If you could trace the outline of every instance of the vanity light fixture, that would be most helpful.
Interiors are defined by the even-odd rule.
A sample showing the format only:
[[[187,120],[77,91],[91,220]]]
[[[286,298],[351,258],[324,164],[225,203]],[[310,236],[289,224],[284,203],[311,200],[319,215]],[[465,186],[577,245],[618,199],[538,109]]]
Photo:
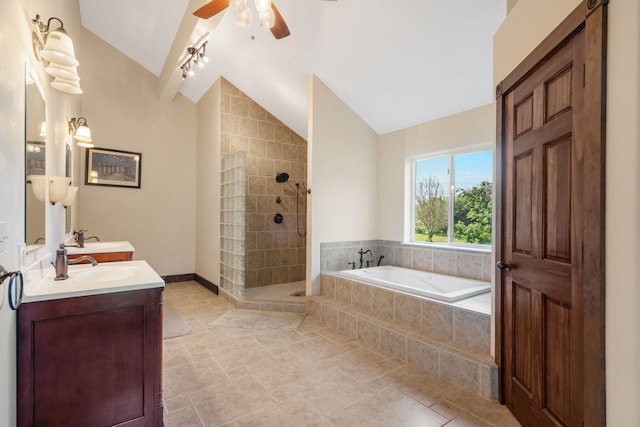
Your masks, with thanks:
[[[188,76],[194,76],[194,71],[192,68],[193,65],[196,65],[201,68],[203,67],[205,63],[209,62],[209,59],[205,55],[205,49],[208,41],[204,41],[199,47],[188,47],[187,50],[186,59],[179,68],[182,70],[182,79],[184,80]]]
[[[93,148],[94,146],[91,136],[91,131],[87,123],[86,118],[82,117],[77,118],[72,118],[68,123],[70,133],[77,142],[77,145],[82,147],[89,148]]]
[[[32,183],[32,191],[37,199],[44,202],[46,199],[47,190],[49,195],[49,203],[54,204],[64,199],[69,191],[71,179],[67,177],[50,176],[40,175],[30,175],[26,177]]]
[[[55,78],[50,85],[60,91],[72,94],[81,94],[82,90],[79,84],[80,77],[78,75],[76,67],[80,64],[76,58],[72,40],[63,28],[63,23],[58,17],[52,17],[47,21],[46,25],[40,20],[40,16],[38,14],[32,21],[36,29],[32,32],[32,40],[35,57],[40,61],[44,59],[50,63],[44,70]],[[55,29],[51,29],[51,22],[54,20],[58,21],[61,25]]]
[[[62,200],[61,199],[61,203],[65,208],[71,205],[75,202],[77,195],[78,187],[76,186],[70,186],[66,194]]]

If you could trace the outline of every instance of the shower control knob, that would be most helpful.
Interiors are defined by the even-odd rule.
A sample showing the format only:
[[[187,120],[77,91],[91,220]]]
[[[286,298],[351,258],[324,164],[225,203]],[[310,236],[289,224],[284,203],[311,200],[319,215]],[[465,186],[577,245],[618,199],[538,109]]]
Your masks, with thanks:
[[[506,262],[502,260],[501,260],[496,263],[497,268],[501,269],[499,270],[504,270],[508,271],[511,270],[512,266],[510,262]]]

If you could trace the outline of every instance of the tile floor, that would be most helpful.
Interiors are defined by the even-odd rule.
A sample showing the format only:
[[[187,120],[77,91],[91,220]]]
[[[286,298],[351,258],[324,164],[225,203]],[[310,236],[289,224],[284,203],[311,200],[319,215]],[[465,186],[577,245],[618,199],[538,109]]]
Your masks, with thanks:
[[[195,282],[168,283],[163,297],[175,304],[193,329],[188,335],[163,341],[163,383],[166,427],[229,426],[418,426],[479,427],[520,425],[503,405],[485,400],[388,355],[369,348],[308,316],[297,331],[291,332],[214,327],[208,324],[233,307],[224,299],[211,293]]]

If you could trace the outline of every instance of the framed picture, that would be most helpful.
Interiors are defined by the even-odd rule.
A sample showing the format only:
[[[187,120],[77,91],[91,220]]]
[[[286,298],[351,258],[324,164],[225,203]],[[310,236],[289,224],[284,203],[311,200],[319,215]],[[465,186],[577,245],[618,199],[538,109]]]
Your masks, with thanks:
[[[141,168],[141,153],[99,148],[87,148],[86,155],[85,185],[92,185],[140,188],[141,184],[140,178]]]

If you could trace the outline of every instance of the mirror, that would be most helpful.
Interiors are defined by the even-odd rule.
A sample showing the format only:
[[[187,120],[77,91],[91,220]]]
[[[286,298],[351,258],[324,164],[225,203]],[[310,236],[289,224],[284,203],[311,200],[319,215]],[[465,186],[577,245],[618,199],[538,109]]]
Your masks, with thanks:
[[[65,144],[66,150],[65,154],[66,170],[66,177],[72,178],[72,184],[73,186],[72,167],[72,152],[70,142]],[[72,208],[73,204],[69,206],[65,206],[65,233],[70,233],[72,228],[71,227],[71,216]]]
[[[27,245],[27,253],[32,251],[44,245],[45,231],[45,203],[37,199],[34,194],[29,176],[34,175],[45,175],[45,159],[46,155],[45,144],[46,105],[43,92],[38,80],[37,74],[27,66],[25,70],[25,191],[25,241]]]

